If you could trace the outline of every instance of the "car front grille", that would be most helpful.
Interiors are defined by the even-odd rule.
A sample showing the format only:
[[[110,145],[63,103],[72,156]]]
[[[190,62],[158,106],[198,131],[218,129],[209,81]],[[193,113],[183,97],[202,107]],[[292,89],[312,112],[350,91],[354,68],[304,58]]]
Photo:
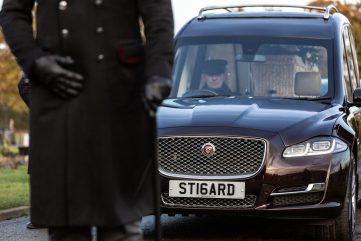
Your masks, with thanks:
[[[246,195],[244,199],[228,199],[206,198],[191,198],[175,197],[171,197],[166,193],[161,193],[162,204],[168,207],[203,208],[227,208],[231,209],[236,208],[243,208],[241,209],[251,208],[255,205],[256,199],[256,195]]]
[[[266,147],[266,142],[260,139],[231,137],[162,137],[158,139],[158,158],[161,171],[172,174],[189,175],[222,176],[231,176],[235,175],[244,176],[250,176],[256,173],[261,169],[265,155]],[[202,154],[202,146],[207,143],[212,143],[215,147],[215,152],[213,156],[208,157]]]
[[[303,205],[319,203],[321,200],[323,196],[323,192],[314,192],[314,193],[294,194],[286,195],[274,196],[272,200],[272,203],[274,207],[290,206],[297,205]]]

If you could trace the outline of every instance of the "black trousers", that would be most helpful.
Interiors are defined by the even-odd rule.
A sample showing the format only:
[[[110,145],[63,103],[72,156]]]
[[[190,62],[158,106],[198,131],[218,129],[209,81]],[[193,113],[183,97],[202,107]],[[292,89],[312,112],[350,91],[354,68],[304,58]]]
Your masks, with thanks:
[[[143,236],[142,231],[140,227],[140,222],[136,222],[119,227],[97,227],[97,241],[143,241]],[[48,228],[49,241],[92,241],[91,228],[89,227],[64,227],[58,228]]]

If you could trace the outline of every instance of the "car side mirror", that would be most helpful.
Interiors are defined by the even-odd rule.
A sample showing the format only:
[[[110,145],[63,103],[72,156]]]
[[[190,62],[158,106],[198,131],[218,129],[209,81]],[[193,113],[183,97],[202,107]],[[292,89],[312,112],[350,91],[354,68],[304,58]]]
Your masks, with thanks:
[[[361,107],[361,87],[359,87],[355,89],[353,93],[353,104],[357,106]]]

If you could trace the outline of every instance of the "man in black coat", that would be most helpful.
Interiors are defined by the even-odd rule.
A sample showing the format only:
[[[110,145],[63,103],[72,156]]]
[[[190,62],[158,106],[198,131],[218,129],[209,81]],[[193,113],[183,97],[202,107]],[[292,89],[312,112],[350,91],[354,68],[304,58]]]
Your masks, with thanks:
[[[142,216],[153,213],[153,171],[152,164],[153,150],[149,136],[154,136],[154,122],[149,115],[149,108],[154,110],[169,93],[173,54],[173,20],[170,0],[38,0],[36,12],[36,35],[32,30],[32,10],[36,0],[4,0],[0,15],[0,23],[7,42],[25,74],[31,80],[30,113],[30,147],[31,221],[36,225],[48,227],[50,240],[90,240],[89,226],[98,226],[99,240],[141,240],[139,221]],[[144,23],[145,39],[141,33],[141,22]]]

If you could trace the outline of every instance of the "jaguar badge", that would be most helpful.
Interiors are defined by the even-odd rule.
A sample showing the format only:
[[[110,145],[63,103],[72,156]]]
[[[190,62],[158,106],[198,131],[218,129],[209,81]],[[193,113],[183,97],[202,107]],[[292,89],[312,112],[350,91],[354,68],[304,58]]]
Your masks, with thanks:
[[[214,155],[216,150],[215,146],[213,144],[209,143],[205,143],[202,147],[201,150],[202,154],[207,157],[210,157]]]

